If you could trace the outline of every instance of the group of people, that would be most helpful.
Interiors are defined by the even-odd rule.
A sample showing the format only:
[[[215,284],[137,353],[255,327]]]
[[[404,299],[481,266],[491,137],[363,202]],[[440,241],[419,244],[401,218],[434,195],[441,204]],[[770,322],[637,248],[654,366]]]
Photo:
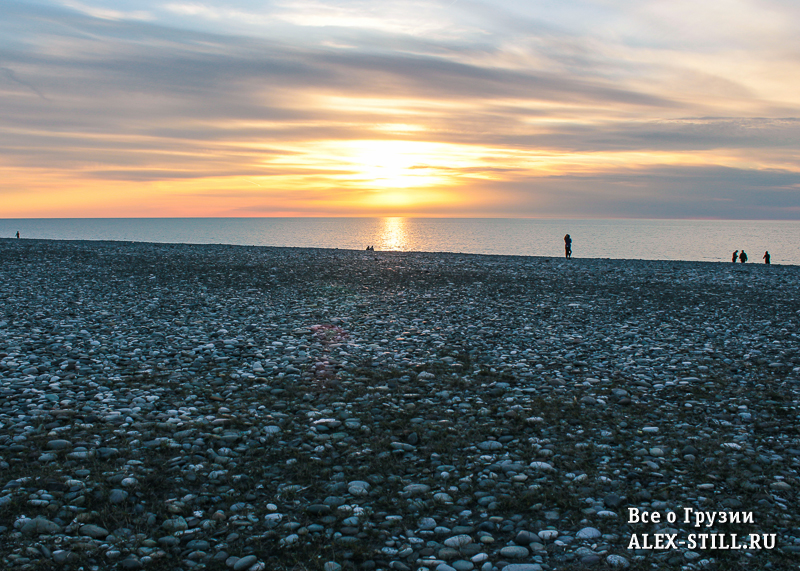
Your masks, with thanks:
[[[747,263],[748,257],[744,250],[735,250],[732,255],[732,262],[736,264],[737,260],[741,263]],[[572,253],[572,237],[567,233],[564,238],[565,250],[565,255],[566,259],[571,259]],[[763,258],[765,264],[770,264],[770,254],[766,250],[762,258]]]
[[[374,246],[371,245],[366,247],[366,251],[374,251]]]
[[[744,250],[735,250],[732,255],[732,262],[735,263],[737,262],[737,258],[740,263],[744,263],[748,261],[748,256]],[[768,251],[766,251],[762,257],[765,264],[770,264],[770,255]]]

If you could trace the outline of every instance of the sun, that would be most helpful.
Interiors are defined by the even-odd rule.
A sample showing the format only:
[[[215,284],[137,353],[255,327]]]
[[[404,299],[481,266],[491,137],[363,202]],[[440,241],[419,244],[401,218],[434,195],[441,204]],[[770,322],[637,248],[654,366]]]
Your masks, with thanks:
[[[373,141],[353,141],[343,144],[343,150],[352,171],[351,180],[373,188],[402,189],[443,185],[448,183],[448,178],[436,164],[441,158],[442,150],[436,143],[413,141]]]
[[[493,178],[493,169],[481,168],[492,163],[493,149],[446,142],[391,139],[359,139],[355,140],[323,140],[286,147],[286,152],[269,158],[269,167],[287,172],[280,182],[318,197],[319,204],[334,200],[327,194],[334,192],[338,204],[345,204],[357,211],[394,216],[415,214],[426,208],[436,208],[464,202],[466,198],[460,189],[478,179]],[[279,179],[275,177],[265,183],[263,178],[253,183],[253,176],[242,182],[242,186],[252,193],[259,186],[276,185]]]

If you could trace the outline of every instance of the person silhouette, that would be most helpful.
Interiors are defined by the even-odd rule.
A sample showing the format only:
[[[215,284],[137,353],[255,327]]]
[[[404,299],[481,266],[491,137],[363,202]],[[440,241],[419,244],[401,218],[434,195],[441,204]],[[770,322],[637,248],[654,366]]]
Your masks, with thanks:
[[[742,250],[739,255],[739,259],[740,263],[744,263],[746,262],[748,258],[747,255],[744,250]]]
[[[764,263],[768,265],[771,263],[770,259],[770,255],[768,251],[765,251],[763,258],[764,259]]]
[[[566,259],[571,259],[572,251],[571,247],[572,243],[572,240],[569,234],[566,234],[564,238],[565,246],[565,255]]]
[[[733,252],[732,257],[732,262],[735,263],[737,262],[737,259],[739,251],[737,250]]]

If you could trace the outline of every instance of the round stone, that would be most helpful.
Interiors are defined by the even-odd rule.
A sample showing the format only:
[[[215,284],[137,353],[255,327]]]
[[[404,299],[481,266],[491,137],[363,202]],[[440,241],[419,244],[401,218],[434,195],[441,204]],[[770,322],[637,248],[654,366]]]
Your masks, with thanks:
[[[500,555],[507,558],[514,559],[520,559],[528,556],[529,552],[527,548],[520,546],[505,546],[500,551]]]
[[[581,539],[593,539],[601,537],[602,533],[597,528],[591,527],[585,527],[577,532],[576,538]]]
[[[32,535],[48,535],[61,533],[62,527],[54,522],[42,517],[37,517],[35,518],[26,520],[21,526],[20,530],[23,534]]]
[[[630,565],[628,561],[625,557],[615,554],[607,556],[606,561],[611,567],[622,568],[626,568]]]
[[[233,571],[244,571],[248,569],[254,565],[257,561],[257,557],[254,555],[248,555],[241,558],[233,565]]]
[[[73,446],[71,442],[67,440],[61,439],[49,440],[47,444],[48,449],[53,450],[63,450],[71,448]]]
[[[84,536],[90,537],[96,539],[101,539],[106,537],[109,533],[107,530],[99,526],[92,524],[88,524],[80,527],[80,534]]]
[[[469,544],[473,542],[471,536],[464,534],[460,534],[446,539],[444,542],[444,545],[456,549]]]
[[[162,527],[167,531],[173,533],[179,531],[185,531],[188,527],[188,523],[182,516],[178,516],[178,517],[166,520],[163,522]]]

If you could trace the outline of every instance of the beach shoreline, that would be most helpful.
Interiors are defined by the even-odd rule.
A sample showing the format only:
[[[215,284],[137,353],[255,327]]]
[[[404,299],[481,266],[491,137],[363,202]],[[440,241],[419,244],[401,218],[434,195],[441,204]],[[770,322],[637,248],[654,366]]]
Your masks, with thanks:
[[[0,474],[0,556],[7,568],[31,568],[49,561],[59,568],[229,569],[433,569],[534,571],[602,566],[637,569],[659,567],[792,569],[800,547],[798,501],[800,370],[800,267],[710,262],[593,259],[186,244],[2,239],[0,243]],[[721,537],[775,534],[774,549],[690,548],[689,537],[705,532]],[[682,515],[688,513],[739,514],[732,523],[665,522],[670,512]],[[674,536],[685,543],[658,550],[641,547],[642,534]],[[660,523],[630,522],[630,509],[662,514]]]
[[[297,246],[274,246],[225,243],[185,242],[153,242],[134,240],[116,240],[100,239],[94,240],[74,239],[22,238],[23,242],[42,245],[53,244],[81,244],[113,247],[126,245],[133,246],[177,248],[185,247],[189,248],[258,249],[292,252],[341,253],[350,253],[358,255],[367,255],[372,254],[385,256],[398,255],[422,256],[426,255],[445,256],[474,256],[480,258],[494,258],[514,260],[541,260],[547,262],[570,262],[562,256],[462,252],[454,251],[381,250],[367,251],[361,249]],[[571,259],[587,262],[621,262],[665,264],[675,263],[680,264],[710,264],[742,268],[763,267],[777,267],[800,268],[799,264],[779,263],[764,264],[762,260],[751,260],[746,263],[731,263],[729,259],[709,260],[631,258],[590,257],[573,256]],[[0,238],[0,242],[17,242],[17,238]]]

